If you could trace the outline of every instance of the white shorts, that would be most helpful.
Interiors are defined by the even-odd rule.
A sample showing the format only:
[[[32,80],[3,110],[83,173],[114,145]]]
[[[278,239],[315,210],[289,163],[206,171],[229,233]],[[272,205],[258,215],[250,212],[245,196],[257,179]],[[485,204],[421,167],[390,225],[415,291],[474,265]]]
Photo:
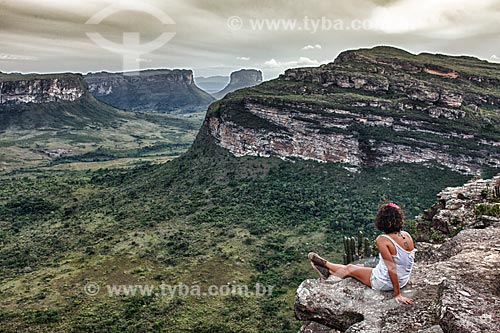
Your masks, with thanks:
[[[380,291],[392,291],[393,289],[392,282],[390,285],[383,282],[376,278],[372,272],[370,279],[372,289]]]

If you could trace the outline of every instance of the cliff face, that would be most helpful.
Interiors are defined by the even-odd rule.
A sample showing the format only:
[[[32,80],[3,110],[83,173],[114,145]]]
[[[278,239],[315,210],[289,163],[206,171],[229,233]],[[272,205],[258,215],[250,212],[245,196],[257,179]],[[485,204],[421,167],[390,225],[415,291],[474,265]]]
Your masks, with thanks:
[[[134,73],[138,75],[125,75],[122,73],[94,73],[86,75],[85,79],[88,83],[90,92],[98,99],[115,107],[127,110],[138,111],[147,111],[171,113],[196,112],[204,112],[209,104],[214,101],[214,98],[196,86],[193,79],[193,74],[191,70],[150,70]]]
[[[319,280],[306,280],[298,288],[295,301],[295,313],[298,319],[305,321],[301,332],[315,333],[330,332],[436,332],[497,332],[500,328],[500,250],[497,243],[500,236],[500,175],[491,180],[471,182],[462,187],[445,189],[438,197],[439,201],[433,208],[434,216],[440,216],[442,220],[460,218],[462,231],[440,244],[416,243],[417,258],[409,284],[402,291],[403,295],[415,299],[415,305],[397,305],[393,299],[392,292],[376,292],[352,279],[340,279],[332,277],[325,281]],[[428,215],[421,216],[419,227],[441,232],[429,224]]]
[[[473,174],[483,167],[500,167],[500,66],[475,59],[424,54],[416,56],[396,49],[382,47],[369,50],[348,51],[340,55],[335,62],[318,68],[302,68],[289,70],[277,80],[266,82],[259,86],[230,94],[212,109],[204,124],[218,144],[238,156],[251,156],[312,159],[317,161],[347,163],[354,167],[380,165],[399,162],[407,163],[440,164],[460,172]]]
[[[0,74],[0,132],[7,129],[26,130],[71,128],[76,129],[87,128],[87,126],[110,126],[126,119],[118,114],[118,110],[112,107],[99,102],[90,94],[82,75],[66,73],[62,74]]]
[[[85,91],[81,76],[75,75],[69,75],[50,77],[43,75],[32,76],[30,75],[24,76],[3,74],[0,78],[0,105],[15,105],[33,103],[37,104],[62,101],[67,101],[71,102],[76,100],[83,96]]]
[[[248,69],[244,69],[231,73],[230,81],[226,87],[222,90],[218,92],[213,94],[217,99],[222,98],[229,93],[233,92],[239,89],[255,86],[262,83],[263,79],[262,72],[258,70]]]

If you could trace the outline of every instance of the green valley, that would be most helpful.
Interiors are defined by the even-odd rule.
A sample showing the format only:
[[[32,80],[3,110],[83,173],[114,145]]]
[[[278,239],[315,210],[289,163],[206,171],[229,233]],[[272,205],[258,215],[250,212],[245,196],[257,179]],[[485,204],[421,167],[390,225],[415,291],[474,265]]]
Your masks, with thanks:
[[[117,127],[103,119],[96,129],[84,129],[108,144],[56,159],[47,167],[14,170],[0,175],[0,318],[3,331],[46,332],[296,332],[302,324],[293,318],[293,300],[296,287],[306,278],[315,277],[307,259],[307,253],[315,250],[333,261],[342,262],[342,237],[355,235],[361,229],[372,241],[377,234],[372,222],[379,204],[389,201],[398,202],[405,210],[408,218],[407,229],[414,233],[413,218],[434,204],[437,195],[444,187],[461,185],[474,176],[488,177],[499,172],[500,159],[499,96],[497,81],[500,66],[466,58],[448,58],[438,55],[411,55],[389,47],[345,52],[333,63],[316,68],[290,69],[280,78],[238,91],[211,105],[192,146],[193,119],[137,113],[108,110],[120,119]],[[205,292],[210,286],[261,285],[274,287],[271,296],[230,296],[109,295],[107,285],[162,285],[199,285]],[[163,163],[141,162],[126,168],[102,163],[106,167],[91,171],[87,167],[59,168],[63,164],[102,162],[131,158],[175,156],[187,148],[183,155]],[[58,137],[70,140],[73,129],[58,129]],[[101,289],[89,296],[88,286]],[[28,150],[35,143],[27,141]]]

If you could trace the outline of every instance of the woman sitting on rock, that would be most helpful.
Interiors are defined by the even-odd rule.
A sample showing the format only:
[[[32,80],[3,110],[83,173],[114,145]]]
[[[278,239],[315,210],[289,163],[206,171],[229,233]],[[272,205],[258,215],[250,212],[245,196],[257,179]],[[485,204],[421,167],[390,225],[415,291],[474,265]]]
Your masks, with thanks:
[[[400,291],[408,282],[414,262],[415,251],[412,237],[406,232],[401,230],[404,223],[405,215],[402,209],[397,205],[393,203],[389,203],[381,206],[375,218],[375,226],[384,233],[375,240],[380,253],[380,260],[375,268],[366,267],[349,264],[349,265],[332,264],[315,253],[310,253],[309,258],[313,267],[320,276],[325,279],[331,274],[341,278],[352,277],[360,281],[375,290],[384,291],[389,291],[393,290],[396,302],[400,303],[413,304],[413,300],[405,297],[401,295]]]

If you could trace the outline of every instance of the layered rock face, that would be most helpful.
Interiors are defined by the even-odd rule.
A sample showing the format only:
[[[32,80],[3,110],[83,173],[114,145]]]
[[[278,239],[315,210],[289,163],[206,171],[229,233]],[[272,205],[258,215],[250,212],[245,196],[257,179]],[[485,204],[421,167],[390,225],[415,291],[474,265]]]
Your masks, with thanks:
[[[89,92],[82,75],[69,73],[59,74],[20,74],[16,73],[8,74],[0,73],[0,132],[9,129],[15,130],[62,129],[82,129],[92,127],[117,125],[122,122],[126,122],[128,117],[123,114],[119,115],[118,110],[96,100]]]
[[[222,98],[229,93],[233,92],[239,89],[250,87],[260,84],[263,80],[262,72],[258,70],[250,69],[243,69],[232,73],[231,72],[230,81],[226,87],[220,91],[213,94],[216,98]]]
[[[205,125],[217,143],[237,156],[251,155],[265,157],[274,156],[284,158],[294,157],[321,161],[346,163],[355,167],[379,165],[402,162],[407,163],[440,164],[465,174],[474,174],[484,167],[500,167],[500,95],[496,92],[500,84],[500,66],[471,58],[460,58],[435,55],[413,55],[393,48],[376,48],[369,50],[349,51],[341,54],[335,62],[318,68],[302,68],[289,70],[278,79],[229,95],[218,104],[207,117]]]
[[[419,240],[426,241],[430,241],[444,237],[452,236],[464,228],[473,228],[482,229],[500,223],[500,205],[493,206],[486,204],[479,205],[489,197],[494,196],[496,191],[500,188],[500,178],[498,176],[491,180],[478,180],[470,182],[461,187],[456,187],[448,188],[439,193],[437,203],[417,218],[418,234]],[[491,208],[494,212],[495,207],[498,207],[498,216],[490,216],[488,213]],[[481,213],[484,209],[485,214]]]
[[[458,332],[462,333],[479,332],[500,332],[500,249],[498,242],[500,235],[500,221],[499,198],[494,196],[495,185],[500,185],[500,175],[493,180],[472,182],[462,187],[446,189],[439,196],[439,206],[445,201],[449,208],[435,208],[435,217],[440,216],[444,219],[461,218],[463,230],[440,245],[421,242],[416,243],[417,258],[409,284],[402,291],[403,295],[415,299],[415,305],[397,305],[393,299],[392,292],[377,292],[350,278],[342,280],[333,276],[326,280],[306,280],[298,288],[295,301],[295,311],[297,318],[306,322],[300,332],[316,333],[329,332]],[[420,223],[432,229],[428,219],[422,217]],[[484,220],[489,220],[488,225],[484,225]]]
[[[24,76],[16,75],[4,75],[0,79],[0,105],[15,105],[33,103],[37,104],[63,101],[67,101],[71,102],[77,100],[85,94],[85,90],[81,76],[69,74],[68,75],[51,77],[42,75],[28,75]]]
[[[115,107],[127,110],[138,111],[146,111],[172,113],[195,112],[204,112],[209,104],[214,101],[214,98],[204,91],[197,87],[193,79],[193,74],[191,70],[148,70],[135,73],[109,73],[105,72],[88,74],[84,77],[89,86],[89,91],[98,99]]]

